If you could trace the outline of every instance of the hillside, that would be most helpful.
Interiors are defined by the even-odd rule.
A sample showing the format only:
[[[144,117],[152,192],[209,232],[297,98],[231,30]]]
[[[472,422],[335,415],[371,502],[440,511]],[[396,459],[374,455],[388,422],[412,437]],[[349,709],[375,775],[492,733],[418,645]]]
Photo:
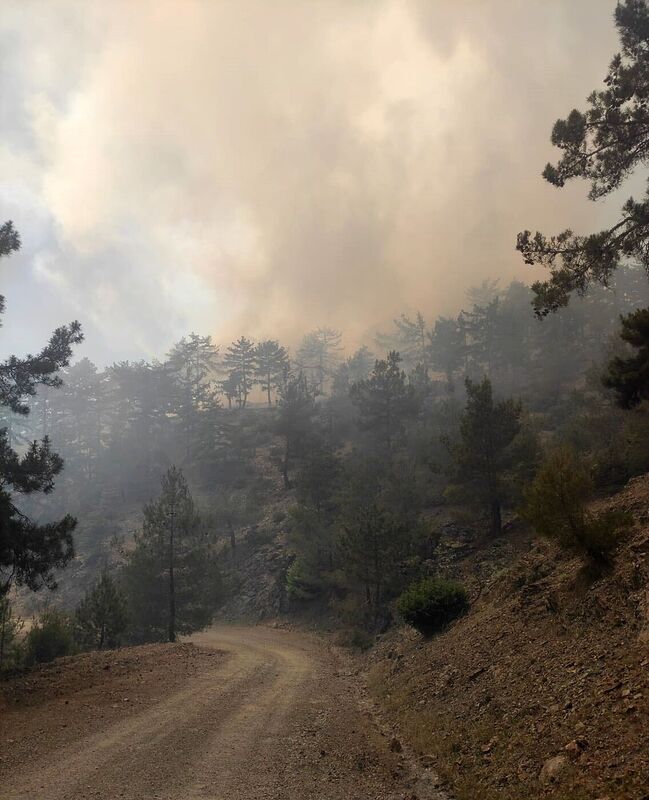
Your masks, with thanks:
[[[467,551],[456,564],[456,572],[465,575],[474,595],[471,611],[441,635],[427,641],[412,630],[400,628],[386,635],[370,657],[370,685],[422,759],[448,781],[459,799],[486,800],[528,797],[636,799],[646,796],[649,774],[649,475],[632,480],[619,494],[601,505],[632,511],[637,525],[620,548],[612,571],[598,578],[588,574],[578,560],[567,556],[548,544],[514,534]],[[475,580],[476,568],[497,561],[501,568],[503,549],[511,561],[479,584]]]

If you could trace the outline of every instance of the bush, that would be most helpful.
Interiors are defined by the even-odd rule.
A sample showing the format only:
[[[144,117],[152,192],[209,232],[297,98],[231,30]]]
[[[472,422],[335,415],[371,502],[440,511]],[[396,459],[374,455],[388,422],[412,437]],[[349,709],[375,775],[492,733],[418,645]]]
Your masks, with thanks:
[[[26,639],[26,664],[30,665],[50,662],[57,658],[72,654],[75,650],[72,626],[70,619],[65,613],[54,609],[48,609],[34,625],[28,633]]]
[[[412,584],[401,594],[397,601],[397,612],[404,621],[424,634],[431,634],[440,630],[467,610],[469,606],[468,595],[466,590],[462,584],[456,581],[442,578],[428,578]]]
[[[291,600],[304,601],[309,601],[314,599],[319,593],[319,582],[317,577],[312,572],[304,559],[297,557],[293,561],[288,568],[286,575],[286,587],[288,596]]]
[[[633,516],[627,512],[616,510],[611,510],[598,515],[587,515],[584,527],[578,542],[579,548],[596,564],[605,564],[610,561],[613,553],[619,542],[620,535],[633,525]]]
[[[608,561],[617,544],[620,532],[632,524],[632,516],[624,512],[610,511],[596,516],[588,510],[587,504],[594,491],[593,483],[589,470],[573,449],[563,446],[550,452],[543,461],[536,476],[524,494],[524,503],[521,514],[540,534],[559,543],[563,548],[577,552],[597,563],[604,563]]]

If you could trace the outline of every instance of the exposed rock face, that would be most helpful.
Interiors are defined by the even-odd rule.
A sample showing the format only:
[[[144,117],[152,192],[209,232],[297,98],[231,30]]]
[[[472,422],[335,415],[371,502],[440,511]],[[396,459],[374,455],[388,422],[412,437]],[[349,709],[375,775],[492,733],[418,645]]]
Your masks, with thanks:
[[[243,532],[239,538],[236,551],[228,554],[223,563],[223,571],[230,595],[219,613],[219,617],[230,620],[245,620],[258,621],[275,618],[287,611],[286,582],[286,572],[293,558],[286,545],[282,532],[253,528]]]

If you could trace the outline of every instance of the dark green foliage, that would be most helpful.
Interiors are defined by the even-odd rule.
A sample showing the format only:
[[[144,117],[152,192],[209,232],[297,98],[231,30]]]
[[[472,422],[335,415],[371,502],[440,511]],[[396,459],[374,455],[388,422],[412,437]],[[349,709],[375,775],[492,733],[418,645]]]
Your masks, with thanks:
[[[0,258],[10,255],[13,252],[17,252],[21,246],[21,241],[19,233],[15,228],[12,221],[8,221],[0,225]]]
[[[36,621],[26,636],[25,651],[25,661],[28,666],[52,661],[57,658],[73,654],[75,650],[75,645],[73,633],[73,626],[70,618],[64,612],[54,609],[48,609],[41,614],[40,619]]]
[[[468,594],[462,583],[444,578],[426,578],[409,586],[399,597],[397,601],[397,610],[400,617],[408,624],[427,635],[440,631],[453,620],[467,611],[469,606]]]
[[[620,533],[632,524],[632,519],[628,514],[612,511],[597,515],[588,510],[588,502],[593,495],[594,487],[590,472],[586,465],[570,447],[562,446],[550,452],[542,463],[536,476],[524,493],[524,504],[521,510],[523,516],[539,534],[556,541],[564,548],[578,552],[597,562],[607,562],[618,544]]]
[[[51,492],[54,486],[54,479],[61,471],[64,462],[52,449],[49,439],[45,436],[40,442],[33,440],[21,455],[10,445],[8,428],[0,428],[0,598],[5,596],[13,583],[36,590],[43,586],[55,586],[54,570],[66,565],[73,556],[72,532],[77,522],[68,514],[57,522],[39,524],[30,519],[19,507],[16,497]],[[29,355],[21,359],[13,355],[0,364],[0,408],[4,407],[19,415],[26,416],[30,411],[25,399],[34,396],[37,386],[56,388],[63,384],[57,372],[69,364],[73,346],[83,339],[79,322],[74,322],[68,326],[57,329],[44,349],[37,355]],[[20,239],[10,221],[0,227],[0,258],[20,249]],[[4,298],[0,298],[0,314],[4,308]]]
[[[333,452],[321,441],[313,439],[304,458],[296,482],[296,496],[299,503],[290,510],[290,542],[300,555],[294,564],[293,572],[303,587],[310,586],[313,594],[322,589],[327,575],[333,572],[335,559],[335,522],[338,509],[338,493],[341,477],[341,463]]]
[[[158,500],[145,506],[142,530],[135,536],[135,548],[126,554],[126,563],[121,573],[128,605],[130,638],[135,641],[175,641],[177,634],[191,633],[208,625],[219,602],[221,591],[221,582],[212,543],[195,508],[189,489],[181,471],[172,466],[162,479],[162,492]]]
[[[520,422],[522,410],[521,403],[511,399],[494,402],[491,382],[485,377],[480,384],[466,380],[467,406],[461,419],[459,442],[449,444],[455,462],[454,487],[460,490],[460,498],[489,510],[492,534],[499,535],[502,529],[502,506],[507,496],[508,479],[517,465],[516,450],[512,446],[521,428]]]
[[[285,488],[291,488],[290,473],[294,466],[306,453],[314,432],[314,419],[316,411],[314,394],[308,387],[305,376],[301,373],[297,375],[289,375],[281,389],[277,416],[274,427],[274,431],[283,441],[282,452],[278,460]]]
[[[638,405],[644,400],[649,399],[649,309],[643,309],[634,312],[622,318],[622,329],[621,336],[622,340],[635,350],[635,354],[627,357],[618,356],[612,359],[608,366],[608,373],[604,375],[603,381],[605,386],[615,390],[619,405],[623,408],[629,409]]]
[[[320,575],[316,572],[306,563],[302,557],[296,557],[292,562],[289,567],[286,574],[286,588],[289,598],[294,601],[309,601],[315,599],[323,590],[323,581]]]
[[[348,506],[342,520],[338,543],[341,565],[342,570],[353,583],[359,584],[364,594],[367,609],[370,611],[375,623],[385,598],[386,590],[399,571],[399,565],[409,550],[411,529],[408,520],[394,514],[384,508],[376,501],[364,501],[359,497],[360,501]]]
[[[350,389],[350,397],[358,410],[360,427],[373,434],[375,440],[380,447],[390,454],[403,436],[405,423],[408,418],[414,416],[416,411],[415,390],[407,381],[405,373],[400,367],[401,358],[397,352],[391,351],[385,360],[377,360],[373,370],[368,378],[352,385]]]
[[[84,649],[96,649],[113,648],[118,647],[127,624],[127,615],[126,602],[117,584],[108,572],[104,569],[99,578],[87,593],[75,610],[75,639]]]
[[[566,119],[557,121],[552,132],[552,143],[564,152],[556,166],[547,164],[543,177],[558,188],[573,178],[582,178],[590,183],[590,198],[595,201],[615,191],[636,168],[646,165],[649,155],[649,69],[647,65],[647,44],[649,40],[649,7],[646,0],[622,0],[615,9],[615,20],[621,40],[621,52],[614,56],[604,83],[606,88],[590,93],[587,111],[572,110]],[[574,234],[570,229],[551,237],[525,231],[518,235],[517,247],[528,264],[542,264],[550,269],[550,280],[534,283],[536,313],[542,316],[567,304],[572,292],[583,293],[592,282],[607,285],[623,259],[630,259],[648,269],[647,242],[649,235],[649,194],[639,202],[630,197],[622,209],[622,218],[612,228],[584,236]]]

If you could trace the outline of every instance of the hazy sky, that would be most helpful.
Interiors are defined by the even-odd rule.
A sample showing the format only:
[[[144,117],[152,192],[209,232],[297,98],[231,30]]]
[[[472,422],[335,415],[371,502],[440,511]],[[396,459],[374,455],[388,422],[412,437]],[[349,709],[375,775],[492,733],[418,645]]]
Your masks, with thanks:
[[[307,329],[323,324],[342,328],[349,344],[359,342],[384,320],[419,307],[427,316],[459,309],[465,289],[486,277],[531,279],[514,248],[515,234],[524,228],[588,230],[610,218],[620,203],[589,204],[582,184],[560,192],[541,181],[540,172],[553,152],[548,140],[552,124],[599,86],[618,41],[612,22],[615,0],[78,0],[3,0],[0,16],[0,217],[14,220],[24,239],[23,253],[1,263],[2,292],[8,296],[2,351],[35,349],[54,326],[78,317],[87,333],[83,353],[101,362],[163,355],[173,341],[192,329],[224,341],[235,334],[279,338],[291,344]]]

